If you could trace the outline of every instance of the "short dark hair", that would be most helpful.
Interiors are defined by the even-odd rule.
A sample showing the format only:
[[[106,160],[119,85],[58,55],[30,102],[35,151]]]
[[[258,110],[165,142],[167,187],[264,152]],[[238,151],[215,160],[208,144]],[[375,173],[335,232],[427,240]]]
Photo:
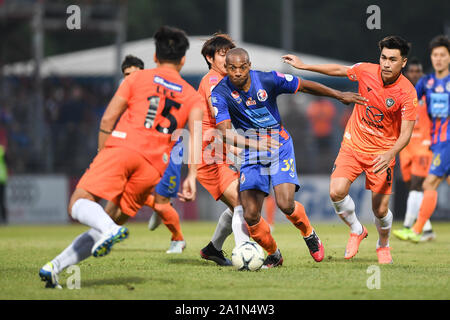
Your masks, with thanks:
[[[438,35],[432,39],[429,45],[430,52],[431,52],[437,47],[442,47],[440,46],[446,47],[450,54],[450,42],[449,38],[445,35]]]
[[[417,57],[413,57],[409,59],[408,60],[406,67],[406,71],[408,71],[411,66],[418,66],[422,67],[422,63],[420,61]]]
[[[178,64],[185,55],[187,50],[189,47],[189,41],[186,34],[183,30],[174,27],[168,26],[161,26],[155,33],[153,37],[155,41],[156,51],[156,57],[159,62],[169,62],[173,63]]]
[[[407,41],[400,37],[395,35],[393,36],[388,36],[382,39],[378,44],[380,51],[384,49],[385,48],[392,49],[396,49],[400,50],[400,53],[403,58],[407,57],[411,46]]]
[[[201,52],[210,70],[211,65],[207,59],[206,56],[214,57],[215,53],[222,50],[228,50],[236,47],[231,37],[227,34],[218,32],[218,33],[213,34],[213,36],[204,43]]]
[[[135,56],[131,55],[127,55],[124,59],[121,66],[122,73],[124,73],[125,69],[134,66],[140,69],[144,69],[144,62],[139,58]]]

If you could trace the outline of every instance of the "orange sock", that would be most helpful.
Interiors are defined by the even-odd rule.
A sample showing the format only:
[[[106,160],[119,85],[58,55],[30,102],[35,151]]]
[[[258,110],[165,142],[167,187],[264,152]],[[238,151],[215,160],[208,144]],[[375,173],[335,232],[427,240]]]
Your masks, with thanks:
[[[304,206],[300,203],[296,201],[295,202],[295,207],[294,212],[290,215],[286,215],[286,216],[300,231],[304,238],[308,236],[312,233],[313,229],[310,223],[309,219],[306,214]]]
[[[276,204],[274,199],[270,194],[265,200],[266,218],[269,225],[274,225],[274,220],[276,209]]]
[[[418,216],[417,220],[412,229],[415,233],[419,234],[421,233],[426,222],[432,215],[436,207],[437,203],[438,194],[437,190],[425,190],[422,202]]]
[[[170,231],[172,235],[171,241],[179,241],[184,240],[183,234],[182,234],[179,216],[177,212],[170,203],[162,204],[155,203],[154,208],[155,212],[161,217],[162,221]]]
[[[270,228],[268,223],[261,217],[259,222],[251,227],[247,225],[250,237],[257,242],[260,246],[266,250],[269,255],[274,254],[277,249],[277,245],[275,241],[270,232]]]

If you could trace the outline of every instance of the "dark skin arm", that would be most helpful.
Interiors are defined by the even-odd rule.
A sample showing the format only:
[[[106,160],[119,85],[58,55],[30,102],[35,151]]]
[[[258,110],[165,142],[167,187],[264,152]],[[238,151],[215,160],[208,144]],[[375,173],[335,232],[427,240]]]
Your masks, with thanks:
[[[301,79],[300,84],[299,91],[319,96],[325,96],[333,98],[345,104],[356,103],[356,104],[367,105],[368,100],[357,93],[351,92],[342,92],[338,90],[333,89],[319,83],[312,81]]]

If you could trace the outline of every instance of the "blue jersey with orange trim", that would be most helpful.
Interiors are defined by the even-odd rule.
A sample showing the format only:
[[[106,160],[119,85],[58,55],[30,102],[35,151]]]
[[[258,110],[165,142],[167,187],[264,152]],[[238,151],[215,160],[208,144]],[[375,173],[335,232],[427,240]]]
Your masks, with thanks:
[[[426,96],[427,110],[432,122],[431,133],[431,144],[433,145],[448,141],[450,133],[449,121],[450,109],[450,75],[438,80],[434,73],[426,75],[420,79],[416,86],[417,95],[419,99],[423,96]]]
[[[279,132],[280,136],[280,142],[289,139],[289,135],[286,133],[281,124],[281,120],[276,101],[277,96],[284,93],[296,93],[300,84],[300,79],[293,75],[276,72],[264,72],[251,70],[249,74],[251,81],[250,89],[246,92],[240,90],[233,85],[227,76],[223,78],[219,84],[213,89],[211,96],[211,103],[215,110],[216,124],[230,119],[235,129],[241,129],[245,131],[254,130],[266,129],[270,132]]]

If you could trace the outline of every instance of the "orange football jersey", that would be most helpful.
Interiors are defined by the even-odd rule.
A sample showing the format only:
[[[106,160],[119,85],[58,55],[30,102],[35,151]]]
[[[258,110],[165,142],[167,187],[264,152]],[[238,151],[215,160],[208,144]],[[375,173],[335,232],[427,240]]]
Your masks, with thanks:
[[[136,150],[146,158],[162,175],[169,162],[170,152],[177,139],[172,140],[172,133],[177,129],[184,128],[192,108],[202,108],[204,103],[202,98],[193,87],[182,78],[176,70],[166,67],[156,68],[137,71],[128,76],[121,84],[115,94],[127,100],[128,106],[126,110],[121,116],[114,130],[106,142],[104,146],[120,146]]]
[[[222,144],[214,145],[215,138],[212,130],[216,129],[216,124],[215,115],[213,114],[208,102],[212,91],[217,84],[222,80],[223,76],[218,72],[212,69],[211,68],[207,74],[201,80],[198,91],[203,98],[205,102],[203,106],[203,114],[202,129],[203,137],[202,148],[203,154],[202,161],[202,165],[209,164],[213,162],[219,163],[221,162],[225,163],[227,150],[225,144],[222,146]],[[215,149],[222,147],[222,157],[215,155]],[[204,152],[207,147],[211,147],[210,153]]]
[[[368,99],[368,106],[355,104],[352,114],[346,126],[342,143],[350,147],[359,152],[371,154],[381,154],[392,148],[398,138],[400,133],[402,120],[407,120],[416,121],[417,94],[414,87],[407,78],[402,75],[392,84],[384,86],[381,76],[381,69],[378,64],[364,63],[358,63],[351,67],[347,72],[350,80],[359,82],[358,91],[360,95]]]

